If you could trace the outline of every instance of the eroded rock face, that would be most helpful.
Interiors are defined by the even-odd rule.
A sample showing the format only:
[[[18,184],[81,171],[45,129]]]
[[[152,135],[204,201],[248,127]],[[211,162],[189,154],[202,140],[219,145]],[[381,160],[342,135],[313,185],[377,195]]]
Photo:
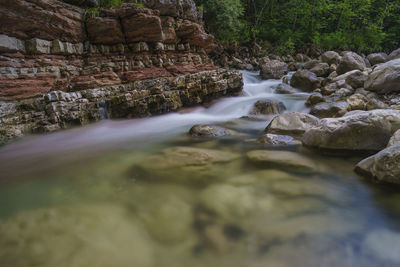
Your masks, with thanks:
[[[362,71],[367,67],[363,58],[357,54],[353,52],[346,52],[343,57],[342,57],[338,66],[336,70],[336,72],[340,75],[353,70],[360,70]]]
[[[64,41],[73,43],[84,42],[86,38],[84,26],[83,10],[63,3],[58,1],[44,0],[22,0],[8,1],[2,1],[0,8],[0,33],[13,37],[24,40],[32,38],[38,38],[48,40],[58,39]],[[52,23],[43,23],[50,21]]]
[[[308,92],[310,92],[314,90],[319,87],[320,83],[320,82],[317,76],[312,72],[305,70],[298,70],[293,76],[290,83],[291,86],[302,90]]]
[[[284,62],[282,62],[278,60],[270,60],[263,64],[261,68],[260,74],[263,79],[279,79],[283,77],[288,71],[288,65]]]
[[[302,141],[305,145],[322,149],[357,151],[363,150],[366,151],[378,151],[385,148],[390,138],[396,130],[400,129],[400,111],[390,110],[375,110],[371,111],[354,111],[347,113],[343,118],[328,118],[320,120],[316,126],[307,130],[303,136]]]
[[[392,60],[378,66],[377,66],[369,76],[364,85],[366,90],[373,91],[382,94],[393,92],[397,92],[400,91],[400,58],[398,59]]]
[[[397,143],[364,160],[358,163],[355,170],[362,175],[371,177],[375,179],[380,182],[391,183],[396,184],[400,184],[400,144]]]
[[[162,16],[180,17],[181,18],[199,22],[201,20],[202,16],[193,0],[139,0],[138,2],[144,3],[147,7],[158,10]]]
[[[203,47],[206,51],[210,52],[214,50],[216,46],[214,43],[214,37],[211,35],[206,33],[201,25],[195,23],[188,20],[184,20],[178,27],[176,30],[176,33],[177,37],[181,38],[182,42],[187,43],[191,45]]]

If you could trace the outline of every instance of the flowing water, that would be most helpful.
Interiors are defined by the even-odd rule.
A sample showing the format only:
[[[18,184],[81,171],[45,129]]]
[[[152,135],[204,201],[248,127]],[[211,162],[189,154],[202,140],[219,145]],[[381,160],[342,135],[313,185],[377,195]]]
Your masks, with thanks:
[[[271,99],[283,102],[289,111],[308,112],[304,104],[308,94],[301,93],[286,95],[275,94],[274,89],[282,81],[276,80],[260,81],[257,73],[243,72],[245,85],[242,96],[221,99],[208,108],[198,108],[185,113],[176,113],[145,119],[117,121],[105,120],[97,124],[38,137],[29,137],[0,148],[0,267],[17,267],[24,266],[57,267],[105,266],[166,267],[208,266],[213,267],[318,266],[400,266],[400,195],[395,189],[372,184],[356,176],[352,170],[359,157],[337,157],[325,155],[299,147],[266,147],[251,141],[261,135],[269,121],[249,118],[248,114],[257,100]],[[245,156],[251,150],[266,150],[279,156],[280,150],[289,150],[313,161],[318,170],[313,172],[302,172],[271,165],[255,165]],[[195,139],[185,135],[192,126],[199,123],[218,124],[235,131],[237,135],[218,139]],[[107,117],[106,109],[102,109],[103,117]]]

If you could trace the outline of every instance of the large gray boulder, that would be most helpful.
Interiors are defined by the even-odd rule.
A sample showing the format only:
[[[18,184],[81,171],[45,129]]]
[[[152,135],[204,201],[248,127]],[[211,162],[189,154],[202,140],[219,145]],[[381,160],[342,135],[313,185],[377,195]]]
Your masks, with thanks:
[[[391,146],[368,158],[363,160],[357,164],[356,168],[356,172],[364,176],[371,177],[375,179],[380,182],[400,184],[400,143],[398,143],[392,146]]]
[[[261,69],[260,74],[263,79],[279,79],[283,77],[288,71],[288,65],[284,62],[277,60],[270,60],[261,66]]]
[[[316,89],[320,86],[320,82],[316,74],[307,70],[299,70],[292,76],[290,84],[291,86],[307,92],[310,92]]]
[[[357,69],[362,71],[366,68],[366,64],[363,58],[359,55],[353,52],[346,52],[343,57],[342,57],[336,70],[337,74],[340,75],[350,71],[355,70]]]
[[[319,120],[319,119],[314,116],[307,114],[295,112],[291,112],[289,113],[285,113],[278,116],[273,119],[270,123],[265,130],[265,133],[275,134],[282,135],[287,135],[295,137],[299,137],[304,134],[307,130],[317,125]]]
[[[400,91],[400,58],[398,59],[392,60],[377,66],[369,76],[364,85],[365,89],[370,91],[374,91],[380,94],[383,94]]]
[[[385,53],[374,53],[369,55],[368,54],[367,58],[371,64],[373,66],[377,64],[380,64],[386,62],[388,58],[388,55]]]
[[[330,65],[332,64],[336,64],[335,65],[339,64],[341,57],[337,52],[333,51],[328,51],[323,54],[322,55],[322,61]]]
[[[346,114],[349,110],[350,108],[349,104],[345,101],[340,101],[336,102],[322,102],[317,104],[313,106],[310,112],[313,115],[320,118],[337,117],[341,117]]]
[[[400,58],[400,48],[398,49],[393,51],[388,57],[389,62],[391,60],[392,60]]]
[[[366,74],[358,70],[355,70],[355,71],[347,76],[345,80],[347,85],[349,85],[354,89],[362,88],[364,85],[364,84],[368,77]]]
[[[302,137],[302,141],[304,145],[317,148],[334,150],[357,151],[378,151],[385,148],[394,132],[400,128],[400,110],[374,110],[370,111],[355,111],[349,112],[344,116],[340,118],[326,118],[319,121],[318,125],[306,131]]]

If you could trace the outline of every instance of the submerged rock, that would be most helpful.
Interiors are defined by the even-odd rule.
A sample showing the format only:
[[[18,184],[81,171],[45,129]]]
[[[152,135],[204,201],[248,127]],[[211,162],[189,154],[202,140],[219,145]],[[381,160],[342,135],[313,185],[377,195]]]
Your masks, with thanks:
[[[360,150],[377,151],[385,148],[390,138],[396,130],[400,129],[400,111],[390,110],[375,110],[371,111],[354,111],[347,113],[344,117],[338,118],[328,118],[320,120],[318,124],[305,132],[302,139],[303,144],[313,147],[324,149],[356,151]]]
[[[391,231],[384,229],[379,229],[381,230],[376,230],[370,233],[367,237],[364,242],[365,246],[369,251],[374,256],[384,261],[396,264],[392,266],[398,266],[400,263],[400,254],[398,250],[400,246],[400,233]]]
[[[235,186],[227,184],[216,184],[211,186],[210,186],[200,193],[200,204],[206,209],[216,214],[219,220],[226,222],[235,222],[238,220],[245,219],[249,216],[253,215],[257,213],[270,210],[272,207],[272,199],[265,197],[260,197],[256,195],[256,190],[254,187],[242,186]]]
[[[301,142],[294,139],[293,137],[285,135],[266,134],[264,135],[263,135],[259,138],[257,140],[258,143],[272,145],[284,146],[289,145],[301,145]]]
[[[77,267],[96,266],[102,267],[113,266],[127,267],[132,265],[147,267],[153,266],[153,252],[151,239],[138,223],[131,219],[125,209],[119,206],[107,205],[79,205],[26,211],[4,221],[0,226],[0,265],[17,267],[34,266],[48,267],[61,266],[73,266]]]
[[[400,144],[397,143],[362,161],[357,164],[356,168],[356,172],[362,175],[371,177],[375,179],[380,182],[400,184]]]
[[[257,150],[253,151],[247,152],[247,156],[250,161],[256,164],[275,167],[279,167],[293,171],[297,172],[310,173],[318,171],[318,166],[310,159],[296,152],[280,151]]]
[[[181,182],[192,183],[200,182],[203,183],[209,178],[218,179],[223,179],[230,172],[234,172],[235,168],[229,165],[231,162],[240,157],[238,154],[230,152],[209,149],[181,146],[183,147],[173,147],[162,150],[161,152],[143,159],[142,161],[134,166],[132,173],[136,175],[141,174],[137,177],[144,180],[149,179],[173,180]]]
[[[264,131],[267,133],[283,135],[289,135],[294,137],[301,136],[304,132],[312,127],[317,125],[319,120],[317,117],[307,114],[296,112],[292,112],[288,113],[282,114],[273,119]]]
[[[195,125],[190,129],[189,134],[190,136],[195,137],[217,137],[230,136],[234,134],[234,132],[223,127],[214,125]]]

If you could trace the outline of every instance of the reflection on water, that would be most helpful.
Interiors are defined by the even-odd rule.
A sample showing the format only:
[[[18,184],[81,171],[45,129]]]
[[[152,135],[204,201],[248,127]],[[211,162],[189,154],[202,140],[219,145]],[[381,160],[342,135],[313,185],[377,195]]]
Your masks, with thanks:
[[[293,147],[289,151],[312,161],[316,167],[305,173],[279,165],[256,164],[247,156],[249,151],[266,149],[245,140],[257,137],[268,122],[263,122],[238,119],[247,114],[257,100],[269,98],[283,101],[290,111],[304,111],[305,94],[287,95],[275,95],[272,90],[280,81],[259,81],[256,74],[244,72],[245,84],[244,96],[223,99],[208,109],[200,108],[188,114],[172,114],[144,120],[118,121],[107,121],[87,127],[20,141],[0,149],[1,188],[0,193],[0,266],[49,266],[138,266],[142,267],[231,266],[235,267],[294,266],[400,266],[400,194],[383,187],[366,184],[353,174],[352,169],[358,158],[342,158],[326,157],[305,149]],[[239,132],[237,136],[216,140],[191,139],[184,134],[195,123],[221,123]]]

